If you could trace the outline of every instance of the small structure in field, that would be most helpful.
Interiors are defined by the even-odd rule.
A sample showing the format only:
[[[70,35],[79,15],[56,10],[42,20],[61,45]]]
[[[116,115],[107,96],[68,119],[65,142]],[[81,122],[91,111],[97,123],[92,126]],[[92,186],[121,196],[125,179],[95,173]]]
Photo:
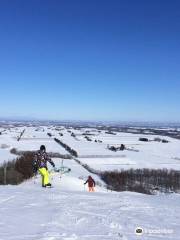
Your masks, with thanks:
[[[139,138],[139,141],[145,142],[149,142],[149,140],[150,139],[146,138],[142,137],[144,138]]]
[[[126,148],[124,144],[120,144],[122,145],[116,147],[114,146],[109,146],[108,144],[107,148],[112,151],[116,152],[117,151],[124,151]]]

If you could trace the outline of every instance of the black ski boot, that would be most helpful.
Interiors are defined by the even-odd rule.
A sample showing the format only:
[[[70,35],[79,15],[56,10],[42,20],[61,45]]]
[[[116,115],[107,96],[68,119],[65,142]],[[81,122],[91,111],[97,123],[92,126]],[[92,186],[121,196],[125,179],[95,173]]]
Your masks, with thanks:
[[[51,188],[52,187],[51,183],[49,183],[44,186],[47,187]]]

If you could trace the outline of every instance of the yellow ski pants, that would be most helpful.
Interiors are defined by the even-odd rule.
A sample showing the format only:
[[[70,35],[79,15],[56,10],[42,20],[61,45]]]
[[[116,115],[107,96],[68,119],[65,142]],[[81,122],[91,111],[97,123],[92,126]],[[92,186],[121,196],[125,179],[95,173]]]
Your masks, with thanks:
[[[47,169],[45,168],[41,168],[38,170],[41,175],[42,179],[42,186],[44,186],[48,184],[49,182],[49,174]]]

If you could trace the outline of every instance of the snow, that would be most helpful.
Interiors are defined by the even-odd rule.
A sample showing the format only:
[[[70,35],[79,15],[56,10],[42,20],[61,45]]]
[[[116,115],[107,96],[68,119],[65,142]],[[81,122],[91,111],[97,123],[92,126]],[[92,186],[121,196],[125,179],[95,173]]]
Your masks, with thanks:
[[[123,157],[118,158],[114,157],[115,158],[109,157],[111,158],[103,158],[105,157],[99,158],[80,158],[79,160],[84,163],[88,165],[97,170],[103,171],[110,170],[114,170],[118,169],[123,168],[123,169],[135,166],[136,164],[136,162],[131,160],[127,158],[122,156]]]
[[[115,192],[107,191],[105,185],[98,176],[91,174],[72,158],[71,160],[63,160],[63,166],[71,168],[71,172],[60,177],[60,173],[54,173],[49,165],[50,177],[53,188],[49,189],[42,188],[40,176],[35,177],[17,186],[0,186],[0,240],[107,240],[135,240],[139,239],[148,240],[156,240],[165,239],[178,240],[180,233],[179,222],[180,224],[180,209],[179,205],[180,199],[180,194],[169,194],[147,195],[130,192]],[[15,147],[19,150],[37,150],[41,144],[45,144],[48,151],[52,152],[67,153],[62,147],[53,140],[55,136],[71,147],[78,151],[80,161],[89,165],[98,170],[109,170],[135,167],[136,168],[142,167],[155,168],[169,168],[180,169],[180,162],[179,141],[171,138],[165,138],[171,142],[166,144],[155,142],[151,142],[143,143],[138,141],[139,137],[146,137],[146,135],[141,135],[126,133],[117,133],[117,135],[107,135],[104,130],[100,133],[95,129],[90,129],[90,132],[96,135],[89,137],[93,140],[97,139],[103,141],[103,143],[88,142],[82,134],[88,129],[75,130],[70,129],[78,136],[74,139],[66,129],[57,132],[54,127],[50,127],[41,126],[37,132],[35,127],[20,127],[7,129],[0,137],[0,153],[0,160],[1,164],[4,160],[12,159],[16,156],[9,153],[10,149]],[[96,191],[93,193],[89,193],[87,187],[83,185],[89,174],[97,181]],[[107,149],[107,145],[118,145],[122,143],[130,148],[140,152],[128,151],[113,152]],[[141,236],[134,234],[137,227],[143,228],[145,233]],[[57,167],[61,166],[63,159],[55,158],[54,161]],[[17,138],[23,130],[26,129],[22,138],[18,143]],[[154,139],[156,136],[148,134],[147,138]],[[47,135],[48,132],[53,133],[53,138]],[[59,132],[65,135],[60,137]]]
[[[88,128],[77,130],[72,128],[69,130],[76,134],[75,138],[71,136],[71,134],[67,129],[59,127],[60,131],[57,131],[57,128],[52,126],[48,127],[44,126],[38,127],[22,127],[5,129],[1,128],[2,134],[0,137],[0,163],[4,162],[4,160],[11,160],[17,157],[9,152],[13,148],[26,151],[29,150],[38,150],[40,145],[45,145],[48,152],[57,152],[61,154],[67,154],[68,152],[62,147],[54,141],[55,137],[62,141],[78,152],[79,160],[99,170],[107,170],[137,168],[159,168],[180,169],[180,156],[179,145],[180,141],[169,137],[163,137],[169,141],[169,143],[153,142],[155,141],[145,142],[140,142],[139,137],[146,137],[152,141],[156,136],[162,138],[161,136],[124,133],[116,133],[116,135],[112,135],[105,133],[105,131],[98,132],[95,128],[87,129]],[[119,146],[123,142],[129,150],[115,152],[111,151],[106,147],[109,145]],[[96,136],[89,136],[92,141],[90,142],[86,140],[83,134],[88,132]],[[23,130],[25,131],[20,141],[16,141],[18,137]],[[99,139],[103,143],[96,142],[94,141]],[[47,133],[51,133],[52,137],[48,137]],[[3,144],[7,144],[6,148],[2,148]],[[59,133],[63,133],[63,136],[60,136]]]
[[[13,160],[15,157],[16,156],[12,154],[8,151],[10,150],[4,149],[0,149],[0,158],[1,162],[0,160],[1,163]]]
[[[75,140],[65,129],[63,132],[64,136],[60,138],[63,142],[67,144],[77,151],[80,161],[89,165],[93,167],[98,170],[108,170],[136,168],[153,168],[157,169],[161,168],[176,169],[180,170],[180,151],[179,149],[180,141],[172,138],[155,135],[148,135],[125,133],[117,133],[117,135],[106,134],[104,130],[100,133],[92,131],[89,132],[95,134],[95,136],[88,136],[94,141],[90,142],[86,140],[82,134],[86,131],[72,130],[77,136]],[[107,149],[108,144],[109,145],[119,146],[123,143],[129,150],[114,152]],[[159,137],[162,139],[167,139],[170,143],[164,143],[152,141],[157,137]],[[141,137],[146,137],[151,141],[147,142],[140,142],[139,139]],[[103,141],[101,143],[94,143],[95,139]]]
[[[57,152],[61,154],[67,154],[67,151],[54,141],[53,136],[52,138],[47,135],[48,131],[47,127],[41,127],[40,129],[35,127],[20,127],[18,128],[5,129],[7,130],[1,135],[0,136],[0,163],[4,162],[5,161],[12,160],[17,157],[9,152],[12,148],[16,148],[17,150],[24,151],[34,151],[38,150],[41,145],[45,145],[46,146],[47,152]],[[20,141],[17,141],[17,139],[20,135],[20,134],[25,128],[25,132],[22,137]],[[8,146],[4,149],[2,149],[1,146],[5,144]],[[39,129],[39,131],[35,130]]]
[[[80,176],[85,178],[90,174],[73,160],[65,160],[64,165],[71,167],[73,171],[60,179],[58,174],[53,175],[51,180],[55,188],[47,189],[41,188],[40,183],[40,178],[30,180],[18,186],[12,186],[0,187],[0,240],[7,240],[74,240],[98,240],[102,239],[113,240],[138,240],[134,229],[141,227],[150,231],[155,230],[162,231],[165,229],[171,231],[171,234],[158,234],[160,233],[150,234],[146,233],[141,239],[146,240],[157,239],[169,239],[178,240],[180,232],[179,224],[180,220],[180,206],[179,208],[180,195],[175,194],[167,195],[158,195],[152,196],[134,193],[126,192],[117,193],[108,191],[102,187],[97,187],[95,193],[88,193],[83,185],[84,180],[79,179]],[[62,163],[58,159],[54,159],[57,165]]]

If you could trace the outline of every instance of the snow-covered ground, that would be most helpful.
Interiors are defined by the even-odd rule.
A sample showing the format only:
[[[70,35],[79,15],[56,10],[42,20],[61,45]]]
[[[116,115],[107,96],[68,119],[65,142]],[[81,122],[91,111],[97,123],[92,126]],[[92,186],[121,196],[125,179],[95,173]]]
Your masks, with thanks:
[[[180,169],[180,151],[179,149],[180,141],[172,138],[152,135],[146,135],[126,133],[118,133],[115,135],[106,134],[104,130],[100,132],[95,129],[83,129],[79,130],[71,129],[69,130],[62,127],[52,127],[54,126],[47,127],[43,126],[41,127],[25,127],[13,128],[5,129],[4,133],[2,127],[1,129],[2,135],[0,135],[0,162],[4,162],[6,160],[14,159],[14,155],[10,154],[10,149],[15,148],[19,150],[37,150],[41,144],[45,144],[48,152],[58,152],[62,154],[67,154],[66,150],[54,141],[54,137],[59,139],[78,152],[80,160],[99,170],[107,170],[135,168],[167,168]],[[170,142],[168,143],[164,143],[152,141],[147,142],[140,142],[139,137],[146,137],[151,140],[152,140],[156,137],[164,138]],[[123,143],[129,150],[115,152],[111,151],[106,146],[111,145],[118,146]],[[92,141],[90,142],[86,140],[84,134],[88,132],[95,135],[89,137]],[[25,128],[25,131],[20,141],[16,139]],[[71,132],[75,133],[76,137],[71,137]],[[52,137],[48,137],[47,133],[51,133]],[[101,141],[103,142],[95,142],[95,140]],[[61,137],[59,133],[64,134]]]
[[[85,163],[96,169],[101,170],[108,170],[136,168],[156,168],[180,169],[180,148],[179,150],[180,141],[172,138],[153,135],[146,135],[126,133],[117,133],[116,135],[112,135],[108,134],[103,131],[100,133],[94,130],[89,132],[95,134],[95,136],[89,136],[92,142],[87,141],[82,134],[86,130],[71,130],[76,134],[76,138],[71,137],[71,134],[65,130],[61,132],[64,134],[60,139],[67,144],[77,151],[81,162]],[[120,146],[120,144],[124,144],[129,150],[114,152],[107,149],[107,145]],[[160,137],[161,139],[165,139],[169,141],[168,143],[157,142],[153,141],[155,137]],[[140,142],[138,138],[146,137],[151,141],[147,142]],[[103,143],[96,142],[94,141],[99,139]]]
[[[176,194],[162,194],[150,196],[136,193],[124,192],[119,193],[115,192],[107,191],[103,183],[96,175],[92,175],[98,183],[95,193],[88,193],[86,188],[83,183],[90,173],[72,159],[63,161],[65,166],[70,167],[72,171],[61,178],[59,173],[51,173],[51,181],[54,187],[50,189],[41,188],[40,176],[27,181],[17,186],[0,186],[0,240],[101,240],[135,240],[139,239],[148,240],[154,240],[167,239],[179,240],[180,230],[180,195]],[[64,154],[68,153],[52,139],[55,137],[60,139],[78,152],[80,161],[88,164],[92,167],[100,170],[129,168],[132,167],[169,168],[180,169],[180,158],[179,141],[171,138],[165,138],[171,142],[165,144],[156,142],[150,142],[144,143],[138,141],[139,137],[146,136],[127,133],[117,133],[117,135],[111,135],[107,134],[103,131],[99,132],[95,129],[89,130],[96,136],[89,136],[93,141],[89,142],[85,139],[83,133],[90,129],[84,129],[78,130],[72,129],[70,130],[76,134],[76,138],[72,137],[70,132],[66,129],[59,131],[54,127],[43,127],[38,128],[34,127],[23,127],[6,129],[0,136],[0,162],[17,157],[9,152],[13,147],[19,150],[37,150],[41,144],[45,144],[48,152],[58,152]],[[107,145],[118,145],[124,143],[128,148],[139,151],[127,151],[113,152],[107,149]],[[135,229],[140,226],[144,231],[143,236],[136,236]],[[57,167],[62,164],[62,159],[53,159]],[[26,130],[18,143],[17,138],[24,129]],[[102,143],[94,142],[95,139],[103,141]],[[152,141],[156,136],[148,136]],[[50,133],[54,136],[50,137],[46,133]],[[63,132],[63,137],[58,134]]]
[[[41,145],[45,145],[47,149],[48,152],[57,152],[63,154],[67,154],[67,151],[55,142],[53,138],[49,137],[47,134],[49,131],[47,127],[43,127],[39,128],[35,127],[21,127],[17,128],[12,128],[8,129],[0,135],[0,163],[16,158],[16,156],[10,153],[11,148],[15,148],[18,150],[27,151],[31,151],[38,150],[40,146]],[[21,133],[25,128],[25,131],[20,141],[17,141],[17,140]],[[3,146],[6,145],[5,147]]]
[[[151,240],[170,239],[179,240],[180,230],[179,226],[180,220],[180,208],[179,203],[180,199],[180,195],[173,194],[169,195],[158,195],[152,196],[134,193],[126,192],[117,193],[108,191],[102,187],[97,187],[95,193],[88,193],[83,184],[85,179],[90,174],[73,160],[65,160],[64,165],[72,168],[72,172],[60,178],[59,174],[52,174],[51,179],[54,188],[50,189],[45,189],[41,188],[40,177],[28,181],[18,186],[12,186],[0,187],[0,240],[100,240],[117,240],[121,239],[126,240],[138,240],[136,239]],[[137,227],[143,228],[145,232],[141,237],[134,234]],[[56,166],[61,164],[61,160],[55,159]]]

